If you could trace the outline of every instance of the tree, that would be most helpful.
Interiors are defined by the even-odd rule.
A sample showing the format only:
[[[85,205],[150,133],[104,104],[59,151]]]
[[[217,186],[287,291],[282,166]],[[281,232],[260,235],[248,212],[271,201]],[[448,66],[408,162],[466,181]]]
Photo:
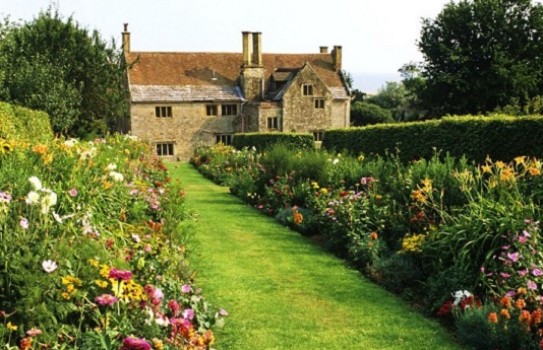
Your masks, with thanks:
[[[423,108],[433,115],[440,116],[447,114],[470,114],[486,113],[515,102],[524,105],[534,97],[541,94],[543,87],[543,6],[539,4],[532,4],[531,0],[462,0],[457,3],[449,2],[435,19],[424,19],[418,46],[425,59],[420,68],[423,84],[418,86],[417,96]]]
[[[377,105],[384,109],[390,110],[392,114],[393,119],[400,121],[406,119],[406,115],[408,110],[408,93],[403,83],[393,82],[386,82],[384,86],[378,90],[377,94],[368,98],[367,102]]]
[[[0,98],[25,106],[46,111],[50,114],[54,131],[58,134],[81,137],[90,137],[104,134],[115,126],[118,119],[128,116],[128,99],[124,60],[120,51],[115,49],[115,44],[107,45],[96,31],[90,33],[85,29],[80,28],[71,17],[65,20],[57,13],[49,10],[28,23],[22,24],[4,24],[0,30],[3,37],[0,46],[0,58],[3,62],[3,67],[0,77]]]
[[[365,102],[354,102],[351,108],[351,122],[353,126],[362,126],[381,123],[390,123],[395,121],[392,117],[392,113],[388,110],[384,109],[377,105]]]

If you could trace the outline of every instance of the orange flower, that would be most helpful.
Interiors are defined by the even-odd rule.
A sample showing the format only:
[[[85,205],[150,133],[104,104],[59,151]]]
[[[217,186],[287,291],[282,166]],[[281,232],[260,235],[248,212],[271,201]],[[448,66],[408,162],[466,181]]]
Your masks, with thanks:
[[[510,308],[512,306],[512,302],[510,297],[506,295],[501,298],[500,303],[503,307],[508,308]]]
[[[543,322],[543,311],[541,308],[537,308],[537,309],[533,311],[531,315],[532,319],[534,325],[538,325]]]
[[[112,187],[113,185],[114,184],[108,181],[103,181],[103,189],[106,190]]]
[[[498,321],[498,316],[496,312],[492,312],[490,313],[489,313],[488,317],[488,321],[492,323],[497,323]]]
[[[32,150],[36,153],[43,156],[44,155],[48,153],[48,149],[47,145],[41,144],[37,144],[39,145],[34,146]]]
[[[500,312],[500,316],[506,319],[510,319],[511,316],[510,315],[509,311],[506,309],[502,309]]]
[[[23,350],[28,350],[32,348],[32,345],[33,341],[31,337],[24,337],[26,338],[22,338],[20,342],[20,349]]]
[[[533,167],[528,170],[528,172],[533,176],[537,176],[541,174],[540,170],[534,167]]]
[[[293,222],[298,225],[302,223],[303,221],[303,215],[297,211],[294,211],[293,214]]]
[[[526,303],[524,299],[520,298],[522,299],[518,299],[515,303],[516,308],[520,310],[524,309],[526,307]]]
[[[520,315],[519,316],[519,321],[529,326],[531,322],[531,316],[530,312],[526,310],[522,310]]]
[[[526,288],[522,287],[521,287],[517,289],[517,293],[521,295],[526,295],[527,293],[527,292]]]
[[[378,235],[377,232],[373,231],[375,232],[371,232],[370,237],[372,240],[376,240],[378,239]]]

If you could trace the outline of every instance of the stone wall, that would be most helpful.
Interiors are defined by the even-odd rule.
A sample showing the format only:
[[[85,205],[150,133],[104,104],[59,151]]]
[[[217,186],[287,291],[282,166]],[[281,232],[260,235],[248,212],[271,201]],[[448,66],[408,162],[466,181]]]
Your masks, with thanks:
[[[172,159],[188,159],[192,154],[194,148],[198,146],[215,144],[216,138],[216,134],[231,134],[238,131],[238,116],[206,116],[206,103],[187,103],[163,104],[135,104],[133,103],[131,107],[131,123],[132,135],[136,136],[143,140],[152,144],[160,143],[173,142],[175,154]],[[155,106],[172,106],[172,117],[155,117]],[[221,109],[219,104],[218,109],[220,115]],[[241,107],[238,103],[238,113]]]

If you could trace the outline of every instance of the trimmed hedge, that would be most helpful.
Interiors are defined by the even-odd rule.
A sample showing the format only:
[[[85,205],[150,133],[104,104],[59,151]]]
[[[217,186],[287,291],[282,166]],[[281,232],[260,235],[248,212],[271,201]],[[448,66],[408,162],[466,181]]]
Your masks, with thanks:
[[[18,139],[44,141],[53,139],[53,134],[50,123],[50,119],[47,113],[40,111],[32,110],[24,107],[12,105],[4,102],[0,102],[0,138],[7,139]]]
[[[313,149],[315,145],[314,139],[312,134],[302,133],[240,133],[234,135],[233,139],[232,146],[240,150],[247,146],[249,148],[254,147],[258,150],[263,150],[279,143],[287,145],[287,146],[299,149]]]
[[[354,154],[374,154],[383,155],[387,153],[395,153],[398,149],[400,158],[405,161],[431,157],[435,154],[435,150],[446,152],[455,157],[460,157],[464,155],[469,159],[481,162],[489,156],[494,160],[508,161],[519,155],[543,158],[543,116],[516,117],[499,115],[489,117],[479,116],[454,116],[432,121],[374,125],[360,128],[330,130],[325,132],[322,146],[326,149],[341,151],[345,150]]]

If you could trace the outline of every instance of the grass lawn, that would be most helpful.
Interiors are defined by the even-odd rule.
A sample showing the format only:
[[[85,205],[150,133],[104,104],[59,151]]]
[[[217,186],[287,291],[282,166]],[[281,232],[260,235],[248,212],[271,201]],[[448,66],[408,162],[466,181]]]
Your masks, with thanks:
[[[173,179],[180,179],[185,188],[187,209],[199,213],[190,261],[197,272],[196,283],[204,289],[204,294],[214,305],[225,308],[230,314],[223,329],[217,330],[217,350],[268,349],[462,349],[440,325],[425,318],[388,292],[366,280],[362,275],[305,238],[252,209],[230,194],[227,188],[217,186],[200,175],[188,164],[170,164]]]

